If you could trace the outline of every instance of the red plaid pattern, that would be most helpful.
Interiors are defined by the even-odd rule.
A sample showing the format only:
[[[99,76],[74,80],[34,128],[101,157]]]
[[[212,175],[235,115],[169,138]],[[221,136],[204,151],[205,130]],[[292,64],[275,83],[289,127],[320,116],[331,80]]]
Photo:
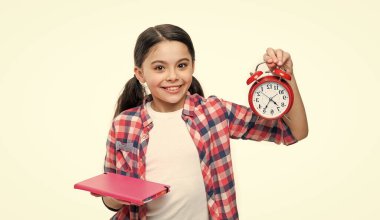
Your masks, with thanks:
[[[257,141],[270,141],[280,144],[290,145],[296,142],[289,129],[282,119],[276,120],[267,120],[257,117],[249,108],[219,99],[213,96],[206,99],[196,94],[192,95],[188,94],[184,106],[182,117],[197,148],[199,155],[202,174],[206,188],[209,214],[211,218],[217,220],[238,219],[238,215],[230,149],[230,138],[239,139],[249,139]],[[152,119],[148,115],[144,101],[143,105],[125,111],[115,118],[108,135],[104,168],[105,172],[111,172],[138,178],[145,179],[145,155],[147,151],[149,136],[149,132],[153,127]],[[133,220],[146,219],[146,206],[132,206],[125,206],[116,213],[111,219],[120,220]]]

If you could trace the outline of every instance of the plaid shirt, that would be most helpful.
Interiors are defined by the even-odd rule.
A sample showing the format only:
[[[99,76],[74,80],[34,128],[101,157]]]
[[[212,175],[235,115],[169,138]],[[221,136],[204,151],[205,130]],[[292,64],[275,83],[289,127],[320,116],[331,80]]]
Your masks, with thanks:
[[[201,169],[207,196],[208,210],[211,218],[215,220],[238,219],[235,189],[230,149],[230,138],[239,139],[250,139],[258,141],[266,140],[287,145],[295,143],[296,139],[292,135],[290,130],[282,120],[267,120],[257,117],[249,108],[219,99],[213,96],[206,99],[196,94],[192,95],[188,94],[184,106],[182,117],[197,148],[199,155]],[[111,172],[138,178],[145,179],[145,161],[149,138],[149,132],[153,127],[152,119],[148,115],[144,100],[143,105],[124,111],[114,119],[108,136],[104,168],[105,172]],[[111,219],[120,220],[131,220],[146,219],[147,209],[145,205],[139,207],[131,205],[120,209]]]

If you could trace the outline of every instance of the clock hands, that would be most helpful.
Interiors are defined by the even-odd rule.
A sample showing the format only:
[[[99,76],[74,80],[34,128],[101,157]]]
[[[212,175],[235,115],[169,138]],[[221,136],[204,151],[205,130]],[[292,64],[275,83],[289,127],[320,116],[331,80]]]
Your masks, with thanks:
[[[274,97],[278,95],[277,93],[275,96],[274,94],[274,96],[270,98],[270,102],[271,100],[275,105],[279,106],[278,105],[273,99]]]
[[[279,105],[272,99],[278,95],[278,94],[275,95],[271,97],[267,96],[266,94],[261,91],[260,93],[262,94],[269,99],[268,103],[267,104],[264,108],[265,111],[268,105],[271,101],[277,106]]]
[[[267,97],[268,99],[272,99],[271,98],[261,91],[262,92],[258,92],[260,93]]]
[[[269,100],[265,107],[263,109],[263,113],[265,113],[268,106],[270,102],[270,100]]]

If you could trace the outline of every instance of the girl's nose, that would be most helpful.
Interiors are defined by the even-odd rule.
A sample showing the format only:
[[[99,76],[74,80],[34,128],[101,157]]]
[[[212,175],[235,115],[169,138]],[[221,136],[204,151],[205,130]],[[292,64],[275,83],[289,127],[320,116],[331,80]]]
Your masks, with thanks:
[[[178,75],[176,71],[177,70],[172,69],[168,71],[168,74],[167,81],[173,81],[178,79]]]

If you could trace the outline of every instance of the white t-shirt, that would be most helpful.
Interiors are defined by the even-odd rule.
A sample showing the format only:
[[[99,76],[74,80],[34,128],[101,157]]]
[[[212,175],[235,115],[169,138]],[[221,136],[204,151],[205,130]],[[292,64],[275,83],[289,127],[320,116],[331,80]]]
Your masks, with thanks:
[[[153,119],[153,127],[149,132],[149,141],[146,156],[146,178],[147,180],[170,185],[170,192],[164,196],[160,198],[147,203],[148,210],[147,215],[148,220],[180,219],[185,220],[190,219],[205,220],[209,219],[206,193],[200,166],[199,154],[187,128],[185,123],[181,117],[183,109],[172,112],[164,113],[155,111],[150,107],[151,101],[146,104],[149,116]]]

